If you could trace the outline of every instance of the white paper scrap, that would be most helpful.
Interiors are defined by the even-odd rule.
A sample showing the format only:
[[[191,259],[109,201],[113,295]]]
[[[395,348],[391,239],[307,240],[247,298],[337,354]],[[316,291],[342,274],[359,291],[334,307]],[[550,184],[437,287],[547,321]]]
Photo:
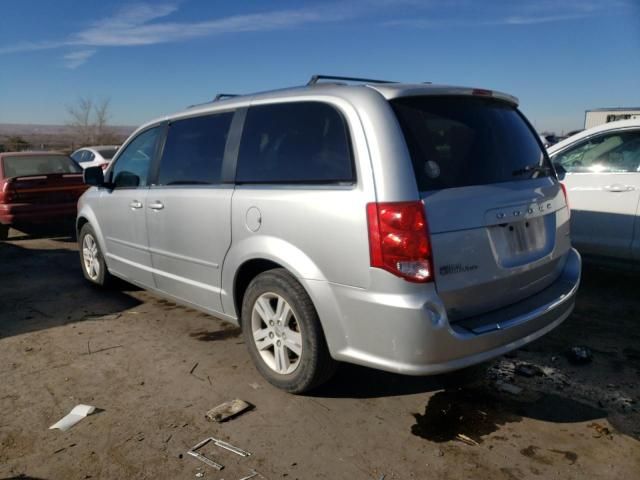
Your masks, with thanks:
[[[95,411],[95,406],[80,404],[75,406],[70,413],[53,425],[48,428],[51,429],[58,429],[64,432],[70,428],[81,420]]]

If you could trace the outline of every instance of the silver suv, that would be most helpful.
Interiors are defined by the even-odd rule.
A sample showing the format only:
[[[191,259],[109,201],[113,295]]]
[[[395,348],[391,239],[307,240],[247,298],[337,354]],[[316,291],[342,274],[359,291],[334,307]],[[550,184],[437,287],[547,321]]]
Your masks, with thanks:
[[[217,100],[143,125],[124,144],[104,174],[99,166],[85,170],[85,182],[93,186],[79,200],[77,225],[83,273],[92,284],[105,285],[112,275],[241,326],[248,349],[257,368],[269,382],[292,393],[304,392],[329,379],[338,360],[404,374],[423,375],[455,370],[481,362],[531,342],[560,324],[571,313],[582,267],[579,256],[570,245],[567,199],[534,130],[517,108],[517,98],[493,91],[426,84],[406,84],[316,76],[304,87]]]

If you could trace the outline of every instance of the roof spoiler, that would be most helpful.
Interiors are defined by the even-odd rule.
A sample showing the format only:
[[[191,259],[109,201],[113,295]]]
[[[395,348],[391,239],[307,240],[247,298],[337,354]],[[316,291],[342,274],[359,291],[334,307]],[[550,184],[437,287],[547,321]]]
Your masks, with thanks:
[[[307,83],[307,87],[308,86],[316,85],[319,81],[324,80],[331,80],[351,82],[364,83],[391,84],[398,82],[384,80],[353,77],[338,76],[324,75],[313,75]]]

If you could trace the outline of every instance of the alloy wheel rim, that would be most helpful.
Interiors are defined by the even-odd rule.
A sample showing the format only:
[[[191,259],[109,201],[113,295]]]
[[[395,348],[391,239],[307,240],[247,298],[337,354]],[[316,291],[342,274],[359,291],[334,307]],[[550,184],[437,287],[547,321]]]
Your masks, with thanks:
[[[87,274],[92,280],[97,280],[99,276],[100,272],[99,253],[97,243],[91,234],[86,234],[83,240],[83,246],[82,250],[84,267]]]
[[[285,375],[293,373],[299,366],[302,354],[302,333],[299,324],[291,307],[284,298],[274,292],[267,292],[258,297],[253,306],[251,317],[252,337],[257,350],[265,364],[272,370],[278,374]]]

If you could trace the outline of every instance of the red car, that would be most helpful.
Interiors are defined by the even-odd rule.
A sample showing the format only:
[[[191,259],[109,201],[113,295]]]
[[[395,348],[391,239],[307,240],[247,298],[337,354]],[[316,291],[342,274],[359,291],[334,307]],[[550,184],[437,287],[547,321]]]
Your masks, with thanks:
[[[9,227],[13,226],[19,229],[40,224],[58,224],[65,221],[72,221],[76,215],[78,197],[88,188],[83,182],[82,169],[66,154],[51,152],[28,152],[12,153],[0,153],[0,239],[7,239]]]

